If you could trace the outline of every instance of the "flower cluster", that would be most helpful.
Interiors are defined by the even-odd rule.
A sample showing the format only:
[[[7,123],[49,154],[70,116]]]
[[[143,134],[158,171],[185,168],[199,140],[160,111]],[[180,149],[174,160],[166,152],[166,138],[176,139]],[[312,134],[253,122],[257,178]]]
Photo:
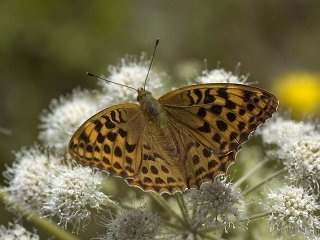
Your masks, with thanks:
[[[284,232],[291,236],[301,235],[305,237],[305,239],[314,239],[314,236],[320,233],[320,216],[315,216],[315,212],[320,210],[320,206],[317,202],[317,200],[315,196],[309,193],[304,189],[302,187],[298,187],[285,185],[281,188],[275,190],[271,190],[268,194],[267,197],[269,201],[266,207],[271,213],[269,219],[271,227],[271,232],[276,235],[281,236]]]
[[[53,216],[57,216],[60,220],[59,224],[60,224],[65,228],[67,228],[68,223],[72,223],[74,229],[76,230],[83,228],[90,222],[92,210],[99,210],[104,208],[110,200],[104,193],[100,191],[103,181],[103,179],[100,174],[87,167],[75,166],[60,166],[60,168],[54,179],[51,179],[50,183],[46,191],[47,200],[43,205],[43,209],[46,214]]]
[[[28,149],[24,148],[20,151],[15,153],[16,159],[12,166],[5,171],[4,174],[8,182],[8,187],[5,189],[10,193],[9,197],[14,201],[24,205],[24,207],[40,212],[42,204],[48,198],[45,194],[47,188],[50,181],[54,178],[52,169],[56,168],[58,166],[60,159],[49,151],[43,149],[37,145],[36,145]]]
[[[248,77],[249,76],[241,75],[235,75],[231,72],[223,70],[225,69],[219,68],[221,69],[216,69],[209,71],[207,70],[203,71],[203,75],[196,78],[196,82],[199,83],[203,84],[208,83],[227,83],[246,84]]]
[[[295,236],[304,239],[313,239],[320,231],[320,219],[317,213],[320,209],[320,205],[316,202],[319,200],[317,196],[318,188],[313,186],[318,186],[320,169],[320,133],[316,125],[309,122],[295,121],[278,116],[270,121],[262,128],[258,132],[261,136],[264,143],[274,146],[269,152],[269,154],[279,159],[288,170],[287,181],[280,189],[272,190],[267,194],[266,209],[270,211],[269,220],[271,232],[279,237],[283,236],[285,232],[289,236]]]
[[[236,222],[241,220],[239,208],[243,205],[243,201],[241,192],[233,188],[231,183],[227,183],[226,179],[220,180],[216,179],[213,183],[206,183],[202,185],[199,190],[191,190],[190,198],[189,202],[190,206],[194,209],[195,214],[195,218],[196,224],[200,224],[205,227],[215,228],[223,226],[226,230],[227,229]],[[234,220],[231,220],[233,216]]]
[[[109,202],[109,198],[105,194],[100,191],[103,180],[102,175],[95,173],[92,169],[79,166],[71,166],[74,164],[62,165],[60,159],[49,150],[46,150],[36,145],[29,149],[25,148],[16,153],[16,160],[11,168],[8,168],[5,173],[8,182],[8,186],[5,190],[9,193],[9,199],[13,202],[21,204],[27,209],[35,211],[40,215],[45,215],[58,216],[62,225],[67,228],[67,223],[71,223],[77,231],[82,226],[86,225],[90,219],[92,210],[98,210],[102,208]]]
[[[9,228],[3,227],[5,226],[0,225],[0,239],[7,240],[14,240],[18,239],[23,240],[39,240],[40,238],[37,234],[27,231],[24,227],[19,224],[9,224]]]
[[[304,177],[312,181],[316,181],[319,179],[320,167],[320,131],[318,130],[316,125],[309,122],[301,122],[283,118],[278,116],[270,121],[256,133],[261,134],[264,144],[272,144],[277,147],[269,153],[281,159],[284,165],[289,168],[290,175],[291,179],[300,179]]]
[[[107,228],[107,233],[100,238],[102,240],[125,240],[129,239],[134,240],[148,240],[155,239],[155,237],[160,231],[160,218],[147,211],[143,211],[139,209],[127,209],[129,210],[124,210],[117,214],[115,218],[110,221],[110,222],[105,224]]]
[[[117,66],[109,66],[108,70],[109,72],[109,76],[105,78],[110,81],[132,87],[136,89],[143,87],[147,76],[148,68],[150,62],[146,59],[146,55],[142,54],[138,59],[132,56],[128,56],[120,60],[120,64]],[[100,79],[98,83],[102,88],[102,93],[100,99],[100,103],[103,107],[121,103],[130,102],[136,99],[137,93],[131,89],[104,81]],[[159,92],[163,86],[162,80],[158,74],[151,70],[148,77],[148,82],[151,83],[146,86],[148,90],[155,94]]]
[[[58,99],[53,99],[50,104],[48,110],[44,110],[40,117],[41,124],[39,126],[40,130],[39,135],[39,139],[43,141],[45,145],[54,148],[56,153],[65,154],[70,139],[73,134],[80,125],[91,116],[99,110],[98,106],[98,102],[96,98],[93,93],[86,90],[75,89],[72,94],[65,97],[61,97]]]
[[[276,145],[280,147],[284,144],[289,140],[312,132],[316,130],[316,127],[311,123],[299,121],[295,121],[290,119],[286,119],[278,115],[268,121],[263,127],[258,129],[256,133],[261,136],[264,143],[267,144],[272,144]]]
[[[293,179],[301,178],[305,177],[310,180],[315,182],[320,180],[320,132],[314,132],[309,134],[305,135],[298,136],[294,138],[290,139],[278,150],[278,154],[279,158],[283,160],[285,165],[291,170],[293,170],[289,172],[292,174]]]

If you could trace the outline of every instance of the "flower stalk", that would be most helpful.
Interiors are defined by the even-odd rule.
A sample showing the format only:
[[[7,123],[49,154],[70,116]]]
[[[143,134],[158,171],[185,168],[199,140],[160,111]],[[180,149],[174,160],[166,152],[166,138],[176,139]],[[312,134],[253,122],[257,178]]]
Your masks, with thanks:
[[[254,185],[243,192],[244,197],[245,196],[252,192],[258,188],[265,184],[274,178],[288,171],[286,170],[288,169],[284,168],[282,169],[281,169],[267,177],[266,178],[255,185]]]

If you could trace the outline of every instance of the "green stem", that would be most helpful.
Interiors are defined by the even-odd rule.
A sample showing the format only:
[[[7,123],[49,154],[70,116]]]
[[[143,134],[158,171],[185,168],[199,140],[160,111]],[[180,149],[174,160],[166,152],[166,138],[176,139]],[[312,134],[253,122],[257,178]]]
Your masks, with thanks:
[[[189,217],[187,208],[185,202],[181,193],[179,192],[178,191],[175,195],[179,206],[183,215],[184,219],[189,223],[190,217]]]
[[[248,194],[258,188],[272,179],[283,173],[287,171],[287,170],[288,169],[284,168],[280,170],[271,175],[257,184],[249,188],[243,192],[243,194],[244,196]]]
[[[173,210],[163,198],[162,196],[159,196],[153,193],[148,194],[162,207],[164,208],[164,209],[168,214],[170,217],[171,215],[173,216],[184,226],[188,227],[188,223],[178,214]]]
[[[39,229],[43,229],[46,232],[55,237],[55,239],[68,240],[78,240],[80,239],[76,236],[64,230],[55,223],[49,220],[50,219],[43,218],[39,216],[34,212],[29,210],[24,209],[23,207],[16,202],[8,199],[8,193],[0,191],[0,199],[4,202],[6,202],[15,209],[15,211],[19,213],[25,217],[28,220],[35,224]]]
[[[234,186],[232,187],[236,188],[238,187],[249,178],[259,169],[265,165],[266,163],[270,161],[268,158],[265,158],[264,160],[260,162],[248,171],[232,185]]]
[[[163,219],[161,220],[164,224],[165,225],[171,228],[181,231],[181,232],[185,231],[185,228],[180,226],[181,225],[178,225],[174,223],[169,222],[169,221]]]

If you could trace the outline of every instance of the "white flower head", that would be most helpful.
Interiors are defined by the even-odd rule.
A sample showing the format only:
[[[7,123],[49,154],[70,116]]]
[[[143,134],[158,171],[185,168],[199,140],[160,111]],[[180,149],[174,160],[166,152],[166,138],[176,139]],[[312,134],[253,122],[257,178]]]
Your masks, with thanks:
[[[109,66],[109,76],[102,76],[109,80],[118,83],[132,87],[136,89],[143,87],[147,74],[149,66],[150,61],[146,59],[146,55],[142,54],[139,59],[134,58],[136,57],[129,56],[121,59],[119,66]],[[137,96],[137,92],[131,89],[101,80],[97,83],[102,87],[102,95],[100,100],[102,105],[107,106],[120,103],[136,100]],[[151,69],[148,78],[146,89],[154,94],[156,94],[163,86],[160,76]]]
[[[298,187],[286,185],[275,190],[271,190],[267,195],[268,202],[266,206],[267,210],[271,212],[269,217],[270,231],[275,235],[279,237],[286,234],[290,236],[296,236],[303,235],[303,239],[312,239],[319,234],[320,228],[320,218],[314,214],[320,210],[320,206],[317,202],[316,196],[313,195],[301,187]]]
[[[155,239],[155,236],[159,233],[160,229],[159,225],[160,221],[159,217],[158,217],[147,211],[143,211],[139,209],[130,209],[126,210],[123,210],[116,215],[110,222],[106,223],[106,227],[108,228],[108,232],[104,235],[98,239],[105,240],[128,240],[126,239],[135,240],[148,240]]]
[[[291,139],[314,131],[316,127],[312,123],[304,122],[300,122],[288,119],[285,119],[279,116],[275,116],[257,130],[256,134],[261,135],[262,139],[265,144],[274,144],[280,146],[287,142]]]
[[[310,180],[315,181],[320,180],[320,132],[316,131],[311,133],[293,137],[294,138],[289,139],[281,146],[277,152],[279,157],[283,160],[284,165],[288,166],[291,171],[289,171],[294,179],[306,177]]]
[[[39,240],[40,238],[36,233],[32,233],[27,230],[22,226],[19,224],[10,224],[9,222],[9,228],[3,227],[5,226],[0,225],[0,239],[5,240]]]
[[[72,164],[65,166],[60,166],[60,168],[55,179],[51,179],[50,184],[50,189],[46,190],[47,200],[43,206],[43,210],[47,215],[56,216],[60,219],[59,224],[66,229],[69,223],[73,226],[73,230],[77,231],[87,225],[91,219],[91,211],[96,211],[103,210],[105,205],[111,200],[101,191],[103,181],[103,177],[97,172],[88,167],[77,166],[71,166]]]
[[[202,184],[199,190],[191,190],[191,194],[190,198],[189,203],[196,211],[195,219],[205,227],[219,227],[223,226],[226,232],[230,226],[234,224],[232,218],[234,217],[236,222],[237,221],[241,220],[240,216],[240,212],[238,207],[243,205],[242,195],[238,190],[233,189],[231,183],[227,183],[226,179],[220,180],[216,179],[213,183],[206,183]]]
[[[58,99],[53,99],[49,106],[49,110],[45,110],[40,116],[41,123],[39,126],[40,130],[39,135],[39,139],[43,141],[47,146],[52,147],[59,153],[63,154],[66,152],[69,140],[76,130],[86,120],[94,114],[98,112],[98,102],[91,92],[87,91],[82,91],[76,88],[72,93],[72,94],[65,97],[62,96]]]
[[[9,185],[6,189],[9,193],[9,198],[25,207],[30,208],[39,212],[42,204],[46,197],[44,194],[48,189],[48,185],[54,173],[53,169],[58,165],[60,159],[49,151],[42,149],[36,145],[28,149],[24,148],[20,151],[15,153],[16,160],[11,167],[7,169],[4,173]]]
[[[248,76],[242,75],[234,75],[232,72],[224,70],[223,68],[218,68],[220,69],[216,69],[209,71],[207,70],[203,71],[203,72],[202,76],[197,77],[196,80],[197,83],[205,84],[206,83],[230,83],[243,84],[247,84],[246,82],[248,78]]]

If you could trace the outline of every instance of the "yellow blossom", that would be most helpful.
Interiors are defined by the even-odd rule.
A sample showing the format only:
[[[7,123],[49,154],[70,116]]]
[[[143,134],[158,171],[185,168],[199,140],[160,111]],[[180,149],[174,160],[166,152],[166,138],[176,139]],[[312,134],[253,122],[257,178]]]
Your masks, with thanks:
[[[311,73],[311,72],[298,71],[296,72],[292,72],[281,76],[275,79],[274,83],[273,92],[279,99],[281,107],[288,107],[292,109],[292,113],[296,116],[300,116],[307,113],[311,113],[315,114],[319,112],[320,106],[320,74]]]

